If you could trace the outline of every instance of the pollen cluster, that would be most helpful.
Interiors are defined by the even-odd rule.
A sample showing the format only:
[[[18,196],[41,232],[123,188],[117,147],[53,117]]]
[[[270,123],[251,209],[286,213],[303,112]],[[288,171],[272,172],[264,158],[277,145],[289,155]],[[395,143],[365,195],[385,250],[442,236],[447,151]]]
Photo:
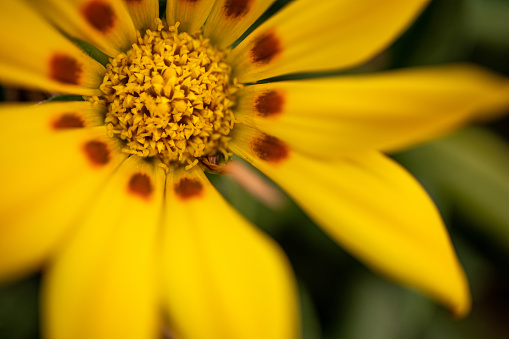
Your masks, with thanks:
[[[113,58],[107,66],[107,71],[100,89],[103,93],[102,101],[107,107],[105,121],[110,137],[116,136],[125,141],[124,152],[144,157],[158,157],[165,168],[183,166],[189,168],[197,164],[200,157],[217,157],[221,152],[226,159],[229,155],[228,150],[229,132],[233,127],[235,119],[232,110],[235,94],[240,87],[235,79],[230,79],[231,67],[224,62],[225,52],[216,49],[199,32],[193,35],[178,32],[178,25],[166,27],[157,18],[155,30],[147,30],[143,37],[138,33],[137,38],[138,42],[128,51]]]

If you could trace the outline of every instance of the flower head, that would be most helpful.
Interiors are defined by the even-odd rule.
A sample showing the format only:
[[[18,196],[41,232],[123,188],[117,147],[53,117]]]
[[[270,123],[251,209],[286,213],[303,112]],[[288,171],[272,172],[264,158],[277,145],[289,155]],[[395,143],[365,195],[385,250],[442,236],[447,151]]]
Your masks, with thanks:
[[[230,84],[231,67],[226,64],[224,59],[225,53],[217,50],[198,32],[193,36],[187,33],[178,33],[178,25],[165,28],[160,19],[155,19],[156,31],[146,30],[144,37],[138,32],[138,42],[125,54],[120,54],[107,65],[107,72],[100,88],[103,93],[103,99],[93,98],[92,100],[105,106],[107,110],[105,121],[111,136],[116,135],[127,142],[123,152],[144,157],[156,157],[165,168],[183,165],[189,168],[197,164],[199,158],[211,156],[217,157],[220,152],[226,160],[230,154],[227,150],[229,135],[235,120],[232,109],[235,93],[241,86],[236,83]]]
[[[158,0],[79,0],[9,1],[0,2],[0,80],[6,83],[83,96],[85,101],[50,102],[37,105],[5,105],[0,108],[1,172],[0,279],[24,274],[46,264],[43,293],[44,330],[49,338],[155,338],[163,322],[179,338],[297,338],[298,314],[294,280],[288,263],[278,246],[235,212],[209,182],[204,172],[226,165],[233,153],[250,162],[281,186],[335,240],[370,267],[399,282],[419,289],[461,315],[468,312],[470,300],[467,282],[439,215],[427,195],[410,175],[381,152],[404,147],[452,129],[484,109],[507,105],[507,80],[470,65],[432,67],[313,80],[275,81],[274,77],[287,74],[347,68],[369,60],[394,40],[427,3],[422,0],[358,1],[325,1],[301,0],[290,3],[237,44],[233,44],[274,1],[268,0],[167,0],[165,20],[160,20]],[[110,57],[104,65],[87,55],[68,38],[83,46],[90,43]]]

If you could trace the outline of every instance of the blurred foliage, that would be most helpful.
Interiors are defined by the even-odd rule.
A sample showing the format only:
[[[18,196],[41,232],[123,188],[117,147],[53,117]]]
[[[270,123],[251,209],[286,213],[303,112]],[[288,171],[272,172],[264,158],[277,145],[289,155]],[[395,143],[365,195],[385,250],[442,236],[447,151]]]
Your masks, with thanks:
[[[72,41],[77,45],[88,55],[100,63],[105,67],[109,62],[109,57],[97,48],[94,46],[84,41],[77,39],[72,38]]]
[[[453,319],[444,309],[417,293],[386,281],[365,268],[333,242],[286,196],[283,204],[277,209],[270,208],[254,198],[228,176],[208,175],[213,183],[241,213],[276,239],[287,253],[299,279],[303,324],[303,339],[433,339],[506,338],[509,331],[509,179],[509,119],[504,118],[486,125],[479,126],[393,156],[411,171],[425,187],[434,199],[446,222],[459,256],[471,283],[474,304],[472,313],[463,320]],[[433,0],[425,11],[406,33],[385,52],[367,64],[352,71],[361,72],[420,65],[464,61],[474,62],[509,76],[509,0]],[[38,298],[39,276],[0,287],[0,338],[15,339],[38,339]],[[284,6],[289,0],[277,0],[265,17]],[[13,94],[3,91],[0,99],[9,100]],[[97,53],[89,48],[89,53]]]
[[[11,339],[19,339],[38,338],[38,332],[39,328],[37,302],[39,285],[39,281],[38,277],[33,277],[23,281],[5,286],[0,289],[0,338]]]
[[[497,245],[509,255],[509,145],[502,139],[485,129],[475,128],[470,128],[445,138],[414,149],[395,157],[404,165],[422,182],[431,190],[431,194],[440,202],[441,212],[447,219],[451,219],[454,212],[459,212],[472,228],[493,245]]]

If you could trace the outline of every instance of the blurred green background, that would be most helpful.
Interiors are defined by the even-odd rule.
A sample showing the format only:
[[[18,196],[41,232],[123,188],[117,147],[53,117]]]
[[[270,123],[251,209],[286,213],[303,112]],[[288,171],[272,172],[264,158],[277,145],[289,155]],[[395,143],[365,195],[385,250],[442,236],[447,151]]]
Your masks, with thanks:
[[[392,156],[410,170],[433,197],[445,220],[453,242],[470,281],[473,298],[473,311],[464,319],[456,320],[444,309],[417,293],[389,282],[369,271],[329,239],[285,196],[284,204],[276,209],[271,209],[248,194],[229,177],[210,175],[211,180],[225,196],[242,214],[270,234],[282,245],[289,257],[299,281],[302,304],[303,339],[404,339],[507,338],[509,331],[509,201],[509,119],[503,117],[487,124],[470,127],[453,135]],[[509,0],[433,0],[425,11],[409,30],[384,53],[355,71],[361,72],[421,65],[465,61],[474,62],[509,76]],[[34,276],[18,282],[0,286],[0,339],[38,339],[38,291],[40,276]],[[45,99],[43,94],[3,88],[2,100],[24,101]],[[289,1],[284,0],[273,5],[272,13]]]

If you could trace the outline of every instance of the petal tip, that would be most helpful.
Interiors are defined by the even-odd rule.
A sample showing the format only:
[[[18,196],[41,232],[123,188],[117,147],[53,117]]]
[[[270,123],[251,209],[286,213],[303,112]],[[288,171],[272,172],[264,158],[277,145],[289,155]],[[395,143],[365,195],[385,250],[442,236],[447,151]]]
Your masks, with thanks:
[[[460,275],[455,287],[451,290],[449,290],[448,298],[447,300],[441,299],[447,306],[452,317],[456,319],[460,319],[464,318],[468,315],[471,310],[472,304],[471,295],[468,280],[463,270],[460,268]]]
[[[452,315],[455,319],[462,319],[464,318],[470,313],[472,304],[471,297],[467,286],[464,293],[462,293],[461,298],[450,306],[450,311]]]

